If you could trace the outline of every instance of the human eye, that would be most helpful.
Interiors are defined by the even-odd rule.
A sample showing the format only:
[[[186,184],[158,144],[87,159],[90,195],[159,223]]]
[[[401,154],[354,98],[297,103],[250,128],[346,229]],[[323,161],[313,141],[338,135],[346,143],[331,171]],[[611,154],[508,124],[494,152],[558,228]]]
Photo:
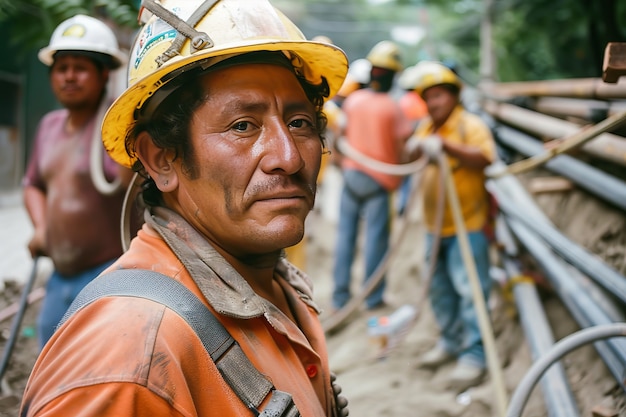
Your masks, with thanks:
[[[313,123],[309,119],[303,118],[298,118],[289,122],[289,127],[295,129],[310,129],[313,127]]]
[[[250,123],[246,121],[238,121],[232,125],[231,129],[235,131],[240,133],[244,133],[251,129],[250,128]]]

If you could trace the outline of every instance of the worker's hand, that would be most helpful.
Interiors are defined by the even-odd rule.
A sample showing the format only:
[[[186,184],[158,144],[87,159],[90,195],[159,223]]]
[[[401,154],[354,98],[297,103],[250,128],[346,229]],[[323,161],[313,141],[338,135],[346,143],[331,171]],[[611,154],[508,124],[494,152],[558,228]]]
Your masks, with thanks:
[[[34,234],[28,244],[28,248],[31,255],[34,258],[38,256],[47,256],[46,240],[45,233],[45,229],[41,228],[35,230]]]
[[[419,154],[418,152],[420,148],[420,141],[417,137],[413,136],[406,142],[404,150],[406,155],[408,155],[408,160],[412,160],[416,159]]]
[[[336,381],[337,378],[335,373],[331,371],[330,379],[331,377],[331,384],[335,398],[336,406],[339,417],[347,417],[349,414],[348,405],[348,401],[346,397],[339,395],[343,391],[339,385]]]
[[[431,135],[420,142],[420,146],[423,152],[432,160],[436,160],[443,151],[443,145],[442,141],[440,137],[436,135]]]

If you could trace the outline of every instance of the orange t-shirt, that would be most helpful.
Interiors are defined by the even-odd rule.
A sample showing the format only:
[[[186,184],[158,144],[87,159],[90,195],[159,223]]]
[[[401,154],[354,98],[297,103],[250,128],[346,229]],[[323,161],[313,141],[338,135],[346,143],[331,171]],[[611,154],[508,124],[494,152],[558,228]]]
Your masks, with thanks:
[[[399,100],[398,103],[407,118],[414,121],[417,121],[422,119],[428,115],[428,110],[426,104],[422,98],[415,91],[409,91],[402,95]]]
[[[385,163],[400,164],[405,143],[413,131],[413,125],[404,115],[398,105],[388,93],[375,92],[369,89],[361,89],[350,94],[346,99],[342,107],[347,118],[347,123],[345,134],[347,141],[354,149],[371,158]],[[381,173],[347,157],[342,160],[342,168],[347,169],[356,169],[369,175],[388,191],[392,191],[398,188],[404,177]]]

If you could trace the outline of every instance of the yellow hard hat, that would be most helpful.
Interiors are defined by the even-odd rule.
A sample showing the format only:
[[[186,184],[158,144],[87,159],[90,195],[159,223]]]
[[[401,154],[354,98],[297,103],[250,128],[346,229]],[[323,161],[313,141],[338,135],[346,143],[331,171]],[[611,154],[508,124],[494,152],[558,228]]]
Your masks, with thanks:
[[[378,43],[371,49],[366,58],[373,66],[397,72],[403,69],[399,47],[393,41],[383,40]]]
[[[128,88],[110,107],[103,121],[102,134],[105,149],[115,161],[130,168],[135,160],[126,153],[125,137],[137,119],[137,115],[151,97],[174,79],[192,68],[207,68],[227,58],[255,51],[282,51],[291,62],[296,72],[313,85],[327,86],[327,98],[333,96],[340,88],[346,75],[348,65],[345,53],[334,45],[306,40],[301,31],[283,14],[266,0],[219,0],[215,2],[200,0],[143,0],[140,18],[144,23],[137,36],[130,55],[128,73]]]
[[[421,61],[416,65],[414,69],[410,71],[408,75],[414,84],[414,89],[419,95],[423,95],[424,91],[431,87],[445,84],[454,85],[461,89],[462,87],[462,83],[458,76],[449,68],[440,62],[432,61]]]

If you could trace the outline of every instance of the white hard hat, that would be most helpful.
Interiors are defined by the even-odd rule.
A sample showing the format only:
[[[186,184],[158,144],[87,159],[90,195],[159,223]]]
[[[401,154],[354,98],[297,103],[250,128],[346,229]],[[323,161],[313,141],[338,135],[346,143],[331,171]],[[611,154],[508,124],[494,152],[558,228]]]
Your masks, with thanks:
[[[398,78],[398,85],[401,89],[406,90],[414,90],[419,80],[420,76],[420,71],[416,64],[408,67],[404,69]]]
[[[372,65],[370,61],[364,58],[355,60],[351,63],[348,72],[348,76],[360,84],[366,84],[370,81]]]
[[[118,68],[125,60],[125,56],[119,49],[116,37],[112,30],[103,22],[95,18],[80,14],[68,19],[59,24],[52,34],[49,45],[41,49],[38,54],[40,61],[46,65],[51,66],[54,60],[54,54],[59,51],[80,51],[100,53],[111,57],[111,68]]]
[[[164,95],[168,89],[162,87],[193,68],[206,69],[226,58],[258,51],[280,51],[288,58],[296,73],[314,85],[325,86],[328,100],[340,89],[347,72],[347,61],[344,51],[331,44],[307,40],[300,30],[282,13],[265,0],[219,0],[213,4],[200,0],[145,0],[143,7],[151,10],[141,12],[140,19],[145,25],[140,29],[130,56],[127,90],[113,103],[106,115],[103,124],[103,142],[111,157],[119,163],[130,168],[136,159],[127,154],[125,141],[127,133],[137,121],[137,117],[155,95]],[[184,29],[184,34],[173,26]]]

